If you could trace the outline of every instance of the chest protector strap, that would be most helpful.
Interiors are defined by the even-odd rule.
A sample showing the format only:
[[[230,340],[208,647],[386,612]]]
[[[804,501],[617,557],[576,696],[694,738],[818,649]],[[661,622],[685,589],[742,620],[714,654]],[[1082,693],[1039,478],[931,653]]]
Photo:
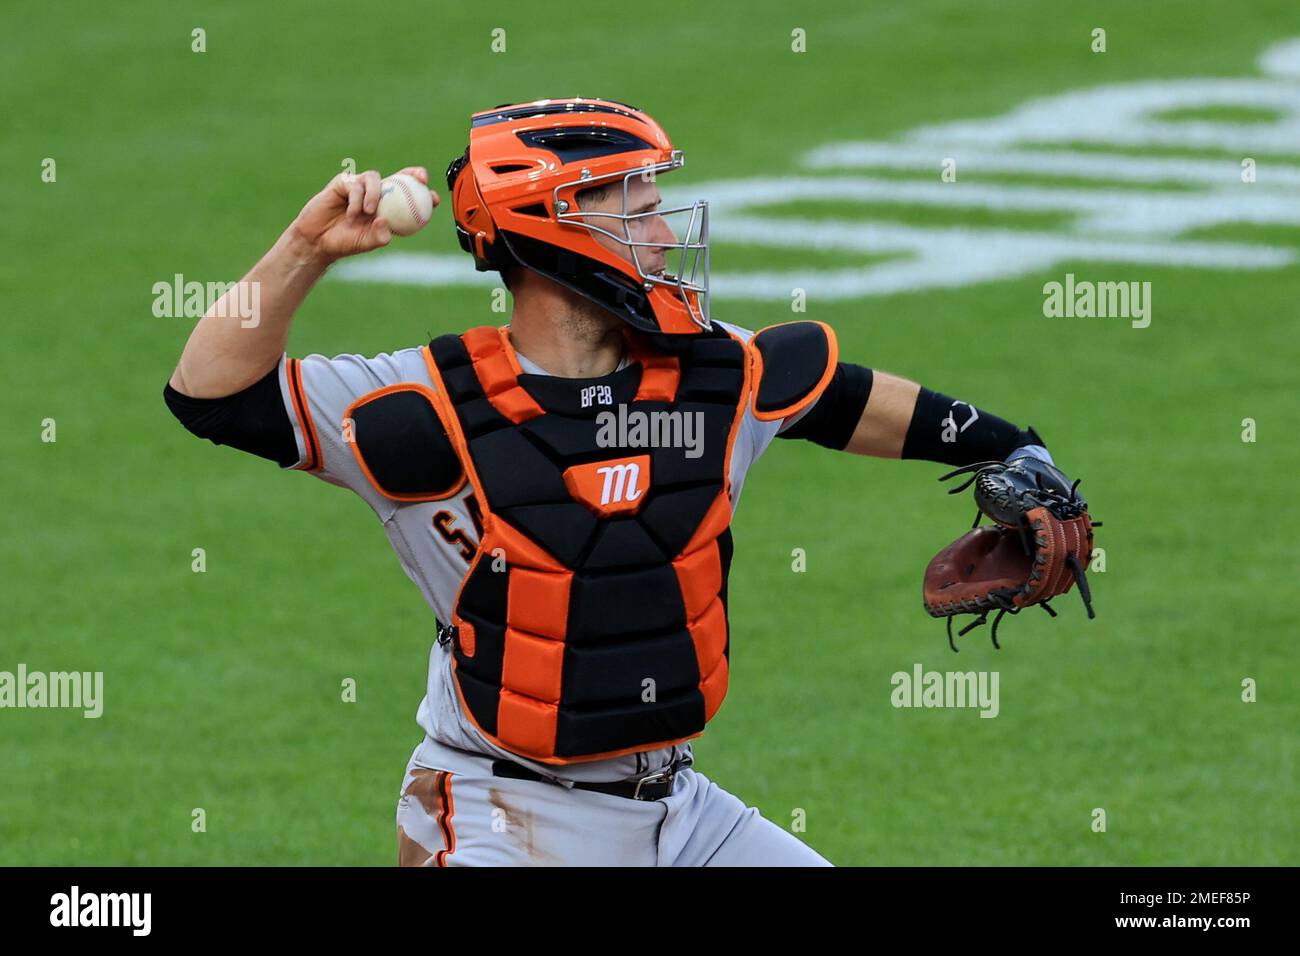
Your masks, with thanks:
[[[628,330],[629,367],[597,380],[567,380],[522,373],[505,329],[479,328],[433,340],[425,355],[451,441],[479,500],[484,533],[453,607],[453,670],[463,710],[490,741],[530,759],[555,764],[592,760],[675,744],[699,735],[726,695],[729,642],[725,600],[731,549],[730,457],[749,392],[751,366],[741,343],[724,334],[702,335],[678,356],[658,353]]]

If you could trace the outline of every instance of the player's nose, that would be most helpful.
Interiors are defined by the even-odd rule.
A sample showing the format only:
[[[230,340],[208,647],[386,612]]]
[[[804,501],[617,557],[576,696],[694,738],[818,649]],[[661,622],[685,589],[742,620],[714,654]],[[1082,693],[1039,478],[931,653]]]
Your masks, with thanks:
[[[651,226],[647,240],[657,245],[652,251],[661,253],[678,242],[676,235],[663,217],[657,216],[651,220]]]

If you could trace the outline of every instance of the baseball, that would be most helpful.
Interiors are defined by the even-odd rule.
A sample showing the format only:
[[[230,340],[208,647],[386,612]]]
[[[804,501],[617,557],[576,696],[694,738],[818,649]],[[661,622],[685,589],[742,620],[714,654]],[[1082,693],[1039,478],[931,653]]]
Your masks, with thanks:
[[[409,174],[399,173],[383,179],[381,185],[381,194],[377,214],[387,220],[394,235],[409,236],[417,232],[429,222],[433,211],[432,194],[419,180]]]

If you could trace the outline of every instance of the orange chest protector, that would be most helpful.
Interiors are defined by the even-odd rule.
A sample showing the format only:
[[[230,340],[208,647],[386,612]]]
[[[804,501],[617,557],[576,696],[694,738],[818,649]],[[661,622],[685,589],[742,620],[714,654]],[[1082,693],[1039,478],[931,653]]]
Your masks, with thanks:
[[[523,374],[504,329],[484,327],[435,339],[426,353],[445,426],[480,504],[484,532],[454,605],[452,649],[455,681],[463,708],[480,730],[497,745],[531,759],[557,765],[675,744],[699,735],[726,695],[728,675],[727,572],[731,557],[729,471],[731,454],[749,390],[749,368],[743,344],[725,335],[700,335],[676,355],[653,352],[629,332],[629,365],[596,381]]]

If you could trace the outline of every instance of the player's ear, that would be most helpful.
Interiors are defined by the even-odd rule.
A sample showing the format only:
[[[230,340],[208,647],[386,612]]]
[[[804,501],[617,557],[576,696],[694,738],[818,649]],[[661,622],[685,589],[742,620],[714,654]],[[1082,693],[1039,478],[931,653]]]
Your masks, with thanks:
[[[838,359],[838,343],[833,329],[824,323],[813,321],[798,321],[768,327],[757,332],[747,345],[753,371],[752,407],[755,417],[764,421],[778,420],[795,414],[819,398],[834,375]]]

